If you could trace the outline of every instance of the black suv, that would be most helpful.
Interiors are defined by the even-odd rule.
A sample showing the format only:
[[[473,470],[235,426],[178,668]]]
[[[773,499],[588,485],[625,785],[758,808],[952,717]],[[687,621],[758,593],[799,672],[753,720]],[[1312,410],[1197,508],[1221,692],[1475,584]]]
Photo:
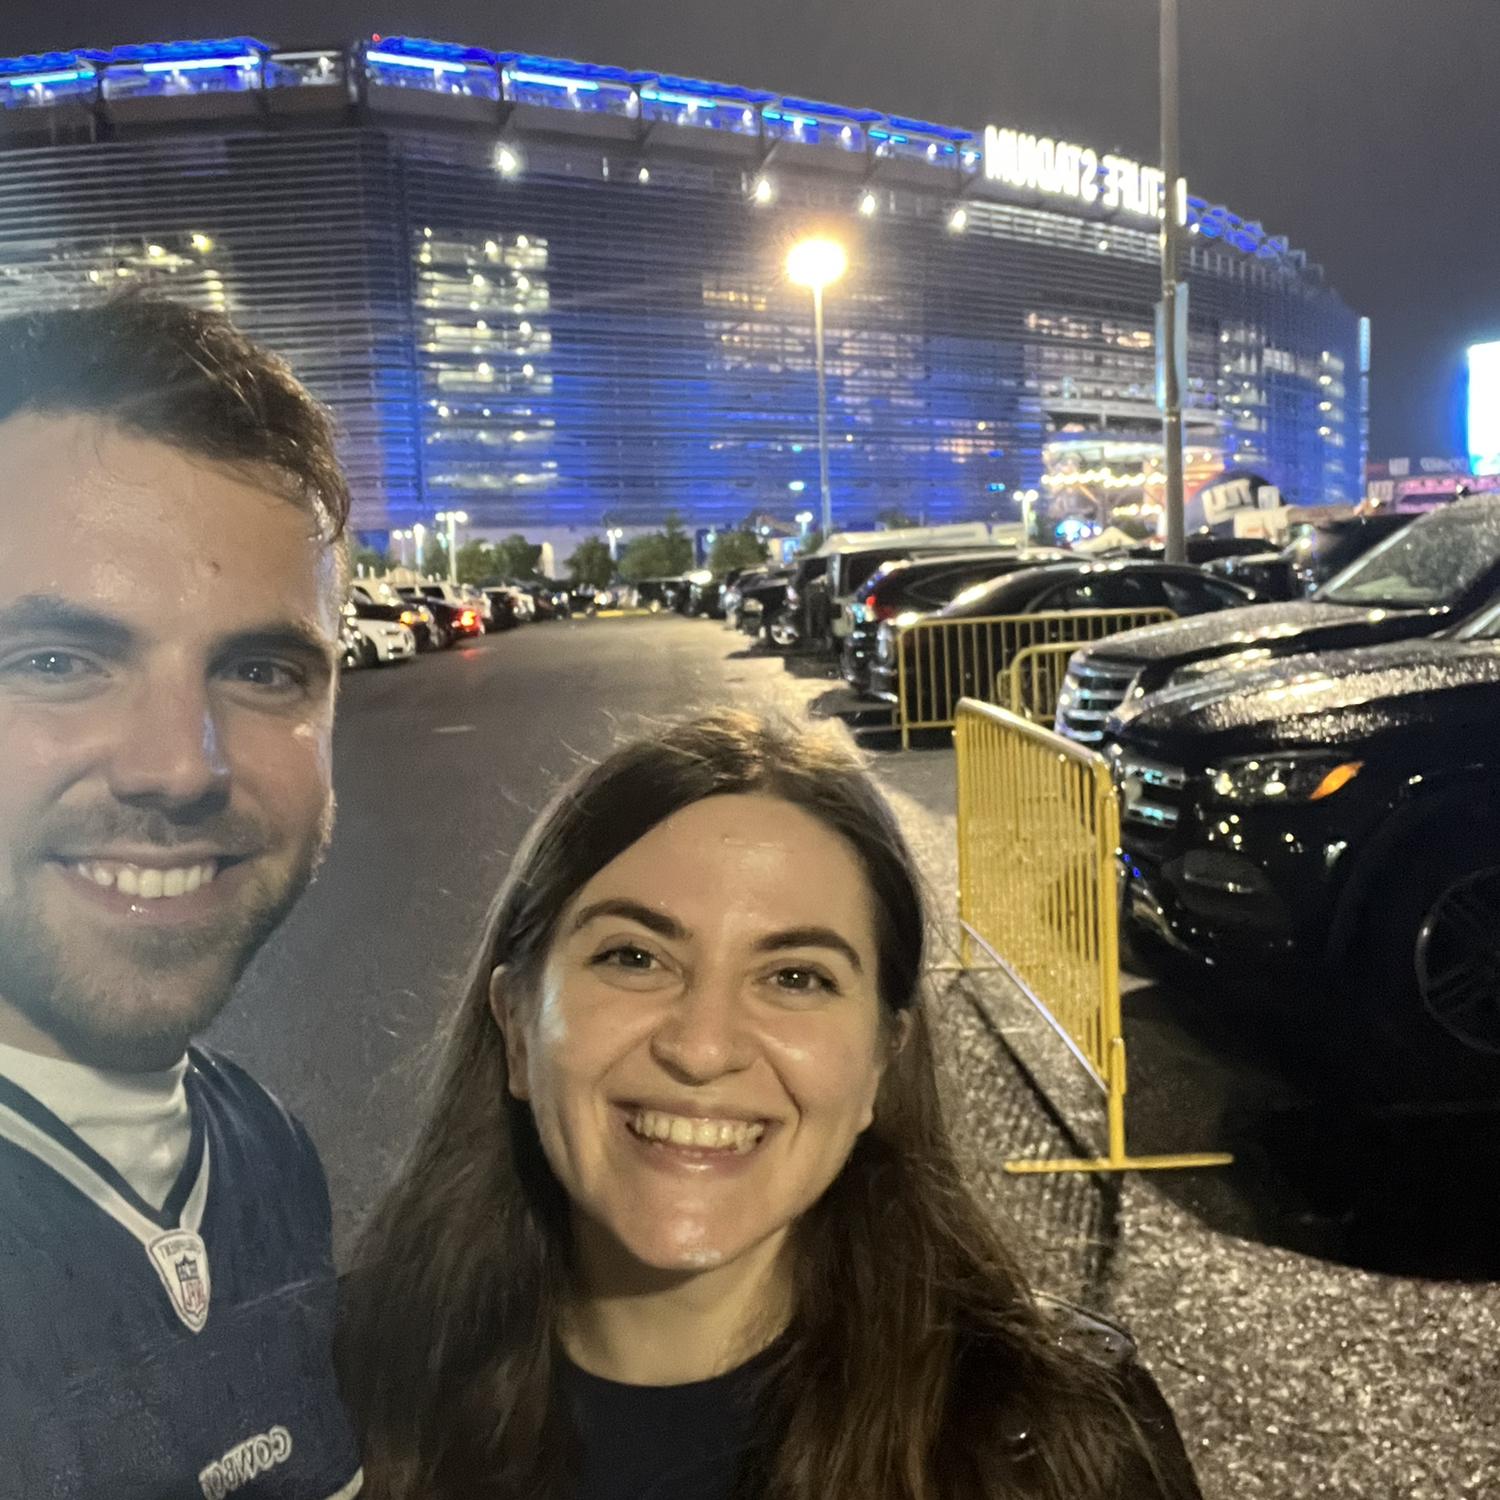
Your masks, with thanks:
[[[1068,560],[1069,554],[1059,549],[1038,548],[1021,550],[997,546],[937,556],[925,556],[886,563],[867,579],[849,609],[852,629],[844,638],[840,664],[842,678],[861,695],[870,689],[870,672],[880,625],[888,621],[904,621],[940,610],[966,589],[1028,566]]]
[[[1335,1037],[1346,1062],[1388,1102],[1500,1096],[1500,612],[1499,605],[1444,637],[1266,661],[1244,670],[1210,671],[1125,707],[1112,724],[1110,756],[1121,791],[1125,927],[1138,954],[1187,957],[1227,974],[1266,980],[1257,989],[1271,996],[1302,993],[1301,980],[1337,1002]]]
[[[1204,670],[1212,662],[1251,666],[1269,659],[1437,635],[1481,609],[1500,588],[1500,498],[1478,497],[1450,504],[1405,526],[1339,573],[1309,599],[1239,609],[1120,634],[1075,654],[1057,706],[1057,731],[1084,743],[1103,744],[1109,716],[1123,705]]]
[[[1306,597],[1359,557],[1415,520],[1413,512],[1349,517],[1301,527],[1291,541],[1279,551],[1260,550],[1247,555],[1230,556],[1207,564],[1208,570],[1248,585],[1272,600]]]

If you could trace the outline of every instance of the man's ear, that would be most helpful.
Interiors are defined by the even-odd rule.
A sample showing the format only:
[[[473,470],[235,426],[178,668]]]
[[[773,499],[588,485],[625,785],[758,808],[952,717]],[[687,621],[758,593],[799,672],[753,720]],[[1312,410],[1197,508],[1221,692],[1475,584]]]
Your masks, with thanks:
[[[489,985],[489,1010],[503,1037],[506,1052],[509,1093],[515,1098],[523,1101],[529,1098],[527,1083],[527,1058],[525,1029],[519,1010],[516,988],[504,967],[497,967],[492,973]]]

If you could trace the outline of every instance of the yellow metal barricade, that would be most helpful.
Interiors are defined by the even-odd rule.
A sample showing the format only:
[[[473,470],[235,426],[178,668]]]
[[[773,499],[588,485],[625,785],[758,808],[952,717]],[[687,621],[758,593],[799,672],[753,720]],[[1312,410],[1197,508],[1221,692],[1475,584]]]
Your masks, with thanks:
[[[1007,972],[1107,1097],[1108,1155],[1092,1159],[1010,1161],[1005,1169],[1016,1173],[1116,1171],[1227,1165],[1233,1158],[1221,1153],[1133,1157],[1127,1152],[1125,1131],[1126,1051],[1121,1022],[1116,865],[1120,808],[1106,761],[1095,753],[1003,709],[966,699],[956,709],[959,896],[962,963],[968,968],[976,944]]]
[[[1086,644],[1114,634],[1175,618],[1170,610],[1155,608],[1131,610],[1062,611],[968,619],[927,618],[899,629],[893,642],[897,664],[897,718],[904,748],[909,746],[912,730],[952,727],[957,701],[964,696],[990,702],[999,681],[1020,652],[1039,645],[1058,643]]]

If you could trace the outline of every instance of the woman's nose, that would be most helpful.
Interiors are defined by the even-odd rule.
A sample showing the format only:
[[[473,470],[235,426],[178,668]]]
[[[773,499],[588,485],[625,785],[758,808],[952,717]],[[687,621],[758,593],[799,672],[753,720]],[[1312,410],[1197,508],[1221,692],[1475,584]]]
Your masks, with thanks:
[[[738,996],[732,985],[717,981],[686,986],[652,1037],[652,1051],[656,1060],[678,1081],[689,1084],[701,1084],[748,1067],[753,1051]]]

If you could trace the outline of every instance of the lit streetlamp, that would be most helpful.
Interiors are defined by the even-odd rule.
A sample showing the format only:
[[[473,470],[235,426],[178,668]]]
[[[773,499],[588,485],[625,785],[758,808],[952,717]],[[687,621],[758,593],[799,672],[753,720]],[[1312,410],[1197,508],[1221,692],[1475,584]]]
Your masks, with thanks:
[[[465,511],[446,511],[436,513],[435,520],[446,527],[447,571],[449,584],[456,584],[456,526],[467,524],[469,517]]]
[[[838,280],[847,271],[847,255],[841,244],[826,238],[811,238],[800,242],[791,249],[787,259],[787,274],[792,283],[811,289],[813,300],[817,393],[819,467],[823,533],[825,538],[832,534],[832,512],[829,476],[823,298],[824,289]]]
[[[612,562],[618,562],[618,545],[623,536],[623,529],[616,527],[609,527],[606,532],[610,555]]]
[[[411,535],[414,546],[414,556],[413,569],[419,574],[424,571],[423,566],[425,539],[427,529],[422,523],[415,523],[411,529]]]

